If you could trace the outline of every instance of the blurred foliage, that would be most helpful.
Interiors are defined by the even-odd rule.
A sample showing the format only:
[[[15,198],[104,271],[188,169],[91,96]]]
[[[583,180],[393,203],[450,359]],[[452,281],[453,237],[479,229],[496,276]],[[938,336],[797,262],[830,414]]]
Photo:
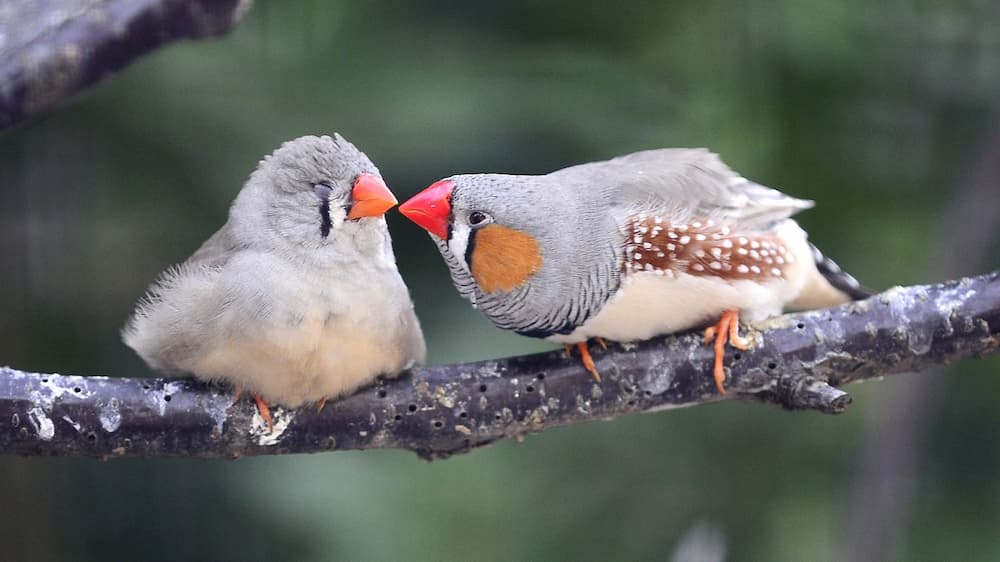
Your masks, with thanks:
[[[260,157],[295,135],[340,131],[371,156],[401,200],[442,176],[469,171],[539,172],[655,146],[709,146],[750,178],[819,203],[799,218],[819,246],[872,287],[930,281],[928,248],[949,233],[940,216],[981,156],[981,141],[1000,124],[1000,4],[983,0],[872,2],[809,0],[593,3],[567,2],[259,2],[237,30],[222,40],[170,46],[97,87],[72,104],[0,137],[0,361],[28,370],[133,376],[149,372],[119,341],[117,331],[150,280],[167,265],[182,260],[223,223],[229,202]],[[841,560],[846,514],[868,408],[879,408],[908,377],[851,388],[857,405],[837,418],[731,403],[559,429],[430,465],[402,452],[346,453],[224,462],[176,461],[112,462],[0,458],[0,541],[10,559],[412,559],[665,559],[688,529],[706,522],[723,530],[732,560]],[[896,551],[900,559],[996,560],[1000,553],[1000,427],[994,397],[1000,392],[999,361],[959,364],[933,410],[913,508]],[[412,289],[434,364],[547,349],[547,345],[496,330],[457,296],[432,245],[420,230],[395,214],[389,219],[400,266]]]

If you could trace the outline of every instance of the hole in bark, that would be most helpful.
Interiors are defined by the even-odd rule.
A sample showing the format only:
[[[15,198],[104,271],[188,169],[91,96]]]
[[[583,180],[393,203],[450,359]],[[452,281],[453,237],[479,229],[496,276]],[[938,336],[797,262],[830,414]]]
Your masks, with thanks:
[[[636,405],[636,401],[634,400],[629,400],[628,402],[627,400],[627,405],[631,407]]]
[[[43,383],[48,383],[49,381],[49,379],[47,378],[42,378],[41,381]]]
[[[742,356],[741,353],[738,352],[734,354],[734,360],[740,360]]]
[[[802,329],[805,327],[804,323],[800,322],[796,324],[797,329]]]
[[[92,432],[91,432],[87,434],[87,437],[88,441],[92,441],[90,442],[96,441],[97,437],[96,433]]]
[[[479,391],[484,393],[486,392],[488,388],[486,384],[481,384],[479,387]]]
[[[646,390],[645,392],[644,390],[644,395],[648,397],[651,396],[652,396],[652,392],[648,390]]]
[[[82,391],[83,390],[79,387],[74,387],[73,391],[75,392],[73,393],[81,393]]]
[[[143,390],[150,390],[150,386],[147,384],[143,384],[142,386]]]
[[[399,414],[397,414],[393,416],[394,421],[400,421],[402,418],[403,417]]]
[[[770,362],[767,364],[767,368],[771,370],[776,369],[777,366],[775,362]]]
[[[443,422],[439,420],[435,420],[432,424],[434,428],[439,428],[443,427]]]
[[[529,392],[529,393],[534,392],[535,389],[533,385],[527,385],[526,387],[526,391]]]
[[[636,389],[632,386],[629,386],[624,389],[627,394],[632,394],[634,393]]]
[[[417,411],[417,405],[415,404],[410,404],[408,407],[408,411],[412,413]]]
[[[165,395],[164,397],[164,401],[169,402],[172,400],[172,396],[170,395]]]
[[[496,413],[495,416],[495,420],[499,421],[503,418],[502,417],[500,413]]]
[[[545,374],[543,373],[539,373],[536,375],[536,379],[541,381],[545,379]]]
[[[387,395],[387,391],[384,389],[378,389],[377,394],[379,398],[385,398]]]

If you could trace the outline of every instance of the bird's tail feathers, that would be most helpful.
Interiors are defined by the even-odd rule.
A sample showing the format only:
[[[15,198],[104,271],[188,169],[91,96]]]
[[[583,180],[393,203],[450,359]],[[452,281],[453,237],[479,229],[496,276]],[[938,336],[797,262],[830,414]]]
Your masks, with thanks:
[[[861,285],[853,276],[846,272],[835,262],[831,259],[825,256],[815,245],[810,244],[816,266],[820,274],[836,289],[846,294],[852,300],[863,300],[875,294],[875,292]]]
[[[804,286],[795,301],[788,304],[790,308],[799,310],[823,308],[843,304],[847,302],[866,299],[875,293],[864,287],[852,276],[844,271],[833,261],[825,256],[814,246],[809,244],[815,267],[815,273],[809,275]]]

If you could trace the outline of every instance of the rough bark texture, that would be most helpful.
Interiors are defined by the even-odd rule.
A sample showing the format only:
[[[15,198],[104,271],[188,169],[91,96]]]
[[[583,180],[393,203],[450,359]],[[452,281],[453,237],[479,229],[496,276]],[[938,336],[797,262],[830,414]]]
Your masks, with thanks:
[[[248,399],[236,403],[231,392],[188,379],[112,378],[29,373],[0,368],[0,451],[10,454],[109,457],[238,457],[244,455],[315,452],[339,449],[404,448],[433,460],[499,440],[566,424],[717,401],[723,398],[750,398],[779,404],[787,408],[840,413],[850,404],[850,396],[833,386],[994,352],[1000,347],[1000,271],[983,276],[936,285],[892,289],[868,300],[835,308],[778,317],[748,334],[755,342],[748,352],[726,352],[731,375],[726,396],[717,395],[709,372],[712,354],[698,334],[686,334],[593,352],[604,383],[595,384],[576,358],[568,359],[560,352],[419,369],[327,405],[323,411],[272,409],[277,427],[270,433]]]
[[[217,36],[232,28],[249,6],[250,0],[4,0],[0,5],[0,131],[10,128],[26,118],[49,109],[163,44],[180,39]]]

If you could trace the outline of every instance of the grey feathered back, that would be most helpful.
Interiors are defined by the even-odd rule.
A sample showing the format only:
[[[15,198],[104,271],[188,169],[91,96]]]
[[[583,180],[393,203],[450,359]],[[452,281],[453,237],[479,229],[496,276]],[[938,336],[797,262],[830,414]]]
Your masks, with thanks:
[[[691,217],[724,219],[728,223],[756,229],[780,221],[814,205],[812,201],[797,199],[778,191],[747,180],[727,166],[716,154],[706,149],[671,148],[642,151],[605,161],[584,164],[563,169],[549,174],[549,178],[563,183],[591,185],[600,190],[602,199],[609,204],[624,203],[640,206],[647,203],[659,213],[673,216],[675,220],[686,220]]]

